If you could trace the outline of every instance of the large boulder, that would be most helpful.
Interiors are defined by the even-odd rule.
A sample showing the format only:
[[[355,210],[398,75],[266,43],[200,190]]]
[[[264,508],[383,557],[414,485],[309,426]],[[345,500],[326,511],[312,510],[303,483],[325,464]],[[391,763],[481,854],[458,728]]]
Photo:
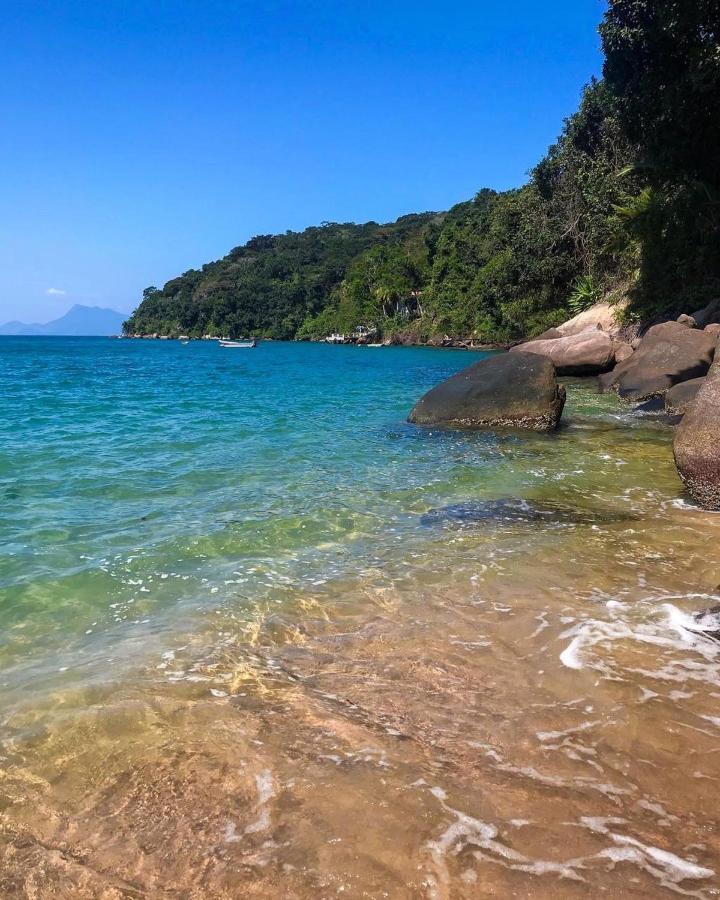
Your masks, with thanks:
[[[676,431],[673,446],[675,461],[680,476],[694,500],[706,509],[720,509],[720,413],[720,358],[714,364]]]
[[[653,326],[648,330],[632,355],[613,370],[609,375],[601,376],[600,383],[603,389],[614,388],[622,399],[638,402],[663,395],[674,385],[706,374],[714,358],[717,336],[707,332],[689,328],[676,322],[667,322]]]
[[[586,331],[602,330],[614,337],[620,333],[621,327],[617,320],[618,314],[626,304],[621,302],[613,305],[602,300],[557,327],[557,331],[564,337],[579,334]]]
[[[557,382],[554,366],[549,359],[532,353],[516,354],[503,353],[488,357],[464,369],[431,390],[420,399],[410,414],[409,422],[425,425],[444,425],[476,428],[495,427],[509,427],[524,428],[540,431],[550,431],[557,426],[565,401],[565,390]]]
[[[558,375],[592,375],[607,371],[613,364],[615,357],[615,351],[611,337],[603,331],[597,329],[548,340],[533,340],[512,348],[513,353],[533,353],[545,356],[552,361]]]
[[[668,413],[672,415],[684,415],[690,405],[695,399],[706,378],[695,378],[678,384],[668,390],[665,396],[665,407]]]

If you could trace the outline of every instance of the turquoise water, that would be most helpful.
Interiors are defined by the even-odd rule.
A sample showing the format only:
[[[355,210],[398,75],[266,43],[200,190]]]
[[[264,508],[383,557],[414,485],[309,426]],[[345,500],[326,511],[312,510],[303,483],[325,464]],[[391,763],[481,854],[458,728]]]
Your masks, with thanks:
[[[601,453],[577,465],[578,441],[598,438],[583,431],[583,415],[604,413],[609,428],[618,403],[586,386],[573,393],[564,418],[570,423],[559,436],[478,434],[420,429],[405,423],[410,408],[425,390],[483,355],[426,349],[336,347],[314,344],[263,343],[254,351],[223,350],[214,342],[119,341],[107,339],[7,338],[0,340],[0,371],[5,397],[0,433],[0,491],[4,510],[0,526],[0,670],[8,687],[54,685],[61,671],[89,681],[152,647],[162,648],[166,635],[194,627],[193,620],[229,605],[235,615],[252,615],[260,602],[281,602],[290,594],[380,568],[390,581],[404,575],[413,558],[418,568],[447,564],[435,534],[418,523],[427,510],[475,498],[551,496],[577,503],[578,495],[601,488],[608,464]],[[650,446],[668,441],[650,434]]]
[[[443,576],[455,563],[436,530],[421,525],[428,510],[479,498],[550,498],[575,504],[584,497],[616,494],[615,461],[599,445],[616,439],[618,421],[628,417],[615,398],[599,397],[589,383],[571,389],[563,428],[557,435],[477,434],[417,428],[406,423],[408,411],[425,390],[483,355],[414,348],[367,348],[266,342],[253,351],[223,350],[214,342],[122,341],[108,339],[8,338],[0,340],[0,371],[5,397],[0,433],[0,491],[4,510],[0,526],[0,671],[7,687],[37,691],[56,684],[59,672],[87,683],[166,644],[172,634],[198,629],[197,620],[221,610],[252,617],[260,603],[273,603],[345,578],[379,577],[393,584],[415,569]],[[635,425],[622,439],[667,456],[667,435]],[[638,480],[632,467],[626,472],[629,485]]]
[[[182,617],[218,608],[230,594],[237,610],[284,589],[315,584],[371,562],[389,538],[416,531],[418,514],[442,499],[457,438],[449,434],[433,440],[404,422],[410,407],[426,389],[481,355],[416,349],[376,349],[264,342],[253,352],[222,350],[213,342],[144,342],[103,339],[9,338],[0,340],[0,373],[5,397],[0,432],[0,495],[4,499],[0,532],[0,666],[8,684],[38,686],[38,678],[82,663],[86,675],[127,641],[124,652],[177,626]]]

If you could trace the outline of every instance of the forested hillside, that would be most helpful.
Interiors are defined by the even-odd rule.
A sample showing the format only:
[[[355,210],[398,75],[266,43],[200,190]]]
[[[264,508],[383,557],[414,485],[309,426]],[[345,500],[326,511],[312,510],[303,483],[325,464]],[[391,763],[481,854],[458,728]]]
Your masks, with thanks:
[[[389,225],[328,223],[297,233],[257,237],[218,260],[168,282],[162,289],[148,288],[125,329],[130,333],[258,335],[279,338],[315,338],[363,324],[376,326],[383,334],[408,330],[420,339],[445,332],[491,342],[534,335],[603,296],[631,298],[627,315],[647,319],[697,308],[720,291],[720,90],[720,0],[612,0],[600,28],[605,53],[604,78],[586,87],[578,111],[565,122],[559,138],[537,165],[524,188],[501,193],[486,189],[445,213],[410,214]]]

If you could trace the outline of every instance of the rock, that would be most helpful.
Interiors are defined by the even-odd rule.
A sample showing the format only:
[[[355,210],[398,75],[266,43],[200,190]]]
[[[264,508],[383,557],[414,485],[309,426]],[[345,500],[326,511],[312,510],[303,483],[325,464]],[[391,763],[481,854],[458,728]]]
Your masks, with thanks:
[[[416,332],[409,330],[404,331],[399,331],[390,336],[388,340],[390,345],[397,346],[411,346],[418,343],[418,335]]]
[[[693,313],[692,316],[696,323],[697,327],[702,328],[712,323],[720,323],[720,298],[716,298],[705,307]]]
[[[611,367],[615,359],[613,342],[608,334],[596,329],[555,339],[545,340],[535,340],[513,347],[511,353],[532,353],[545,356],[552,361],[558,375],[591,375],[606,371]]]
[[[621,327],[617,321],[617,315],[627,305],[621,302],[613,305],[603,301],[595,304],[559,326],[557,328],[561,335],[566,337],[590,330],[601,330],[613,336],[620,334]]]
[[[635,407],[634,412],[646,415],[652,415],[664,413],[666,412],[666,400],[662,397],[655,397],[639,404]]]
[[[625,510],[615,512],[575,507],[553,502],[531,501],[519,498],[500,498],[502,499],[472,501],[453,504],[430,510],[421,516],[420,522],[424,526],[431,527],[439,525],[461,528],[476,527],[486,524],[511,523],[531,523],[542,522],[551,526],[605,523],[631,520],[636,517]]]
[[[599,392],[603,393],[611,389],[614,384],[616,376],[616,369],[598,376],[598,382]]]
[[[684,624],[685,628],[692,633],[701,635],[720,642],[720,605],[716,605],[692,614],[690,621]]]
[[[720,509],[720,415],[720,357],[713,365],[675,433],[673,448],[676,465],[680,476],[694,500],[706,509]]]
[[[557,426],[565,401],[565,389],[558,386],[554,367],[548,358],[531,353],[517,354],[504,353],[490,356],[468,367],[435,387],[420,399],[410,414],[409,421],[417,424],[458,426],[475,428],[498,427],[511,427],[526,428],[538,431],[549,431]]]
[[[469,349],[471,346],[471,341],[465,338],[444,334],[431,336],[426,342],[427,346],[439,348],[464,349]]]
[[[635,337],[630,343],[631,349],[635,350],[639,347],[643,339],[639,337]]]
[[[712,334],[716,336],[720,335],[720,323],[712,323],[705,326],[704,328],[704,332]]]
[[[630,344],[620,341],[613,341],[613,345],[615,360],[618,364],[628,359],[632,356],[634,349]]]
[[[561,332],[556,328],[551,328],[539,335],[538,335],[530,340],[540,340],[550,340],[559,338],[563,336],[562,332]]]
[[[690,379],[704,376],[713,360],[717,338],[706,332],[689,328],[676,322],[667,322],[656,325],[649,329],[632,355],[613,370],[610,377],[601,379],[601,389],[615,388],[621,398],[629,401],[636,402],[663,395],[674,385]]]
[[[697,323],[694,317],[685,314],[681,314],[677,319],[676,322],[690,328],[695,328]]]
[[[692,379],[678,384],[668,390],[665,396],[665,405],[668,412],[672,415],[684,415],[688,407],[694,400],[705,379],[705,377]]]

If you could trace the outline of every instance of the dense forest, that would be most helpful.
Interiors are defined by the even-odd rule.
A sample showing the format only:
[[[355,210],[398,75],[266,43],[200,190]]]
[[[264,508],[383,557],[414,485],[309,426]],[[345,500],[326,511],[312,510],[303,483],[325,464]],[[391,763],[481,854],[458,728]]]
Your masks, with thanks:
[[[322,337],[334,331],[347,332],[359,325],[374,326],[385,336],[403,330],[422,340],[440,332],[494,342],[535,335],[601,298],[630,300],[624,315],[646,321],[701,307],[720,290],[720,0],[611,0],[600,27],[605,58],[602,78],[586,86],[579,107],[521,189],[498,193],[488,188],[446,212],[407,215],[390,224],[325,223],[298,233],[257,236],[221,259],[169,281],[161,290],[150,286],[124,328],[129,333],[249,335],[282,339]]]

